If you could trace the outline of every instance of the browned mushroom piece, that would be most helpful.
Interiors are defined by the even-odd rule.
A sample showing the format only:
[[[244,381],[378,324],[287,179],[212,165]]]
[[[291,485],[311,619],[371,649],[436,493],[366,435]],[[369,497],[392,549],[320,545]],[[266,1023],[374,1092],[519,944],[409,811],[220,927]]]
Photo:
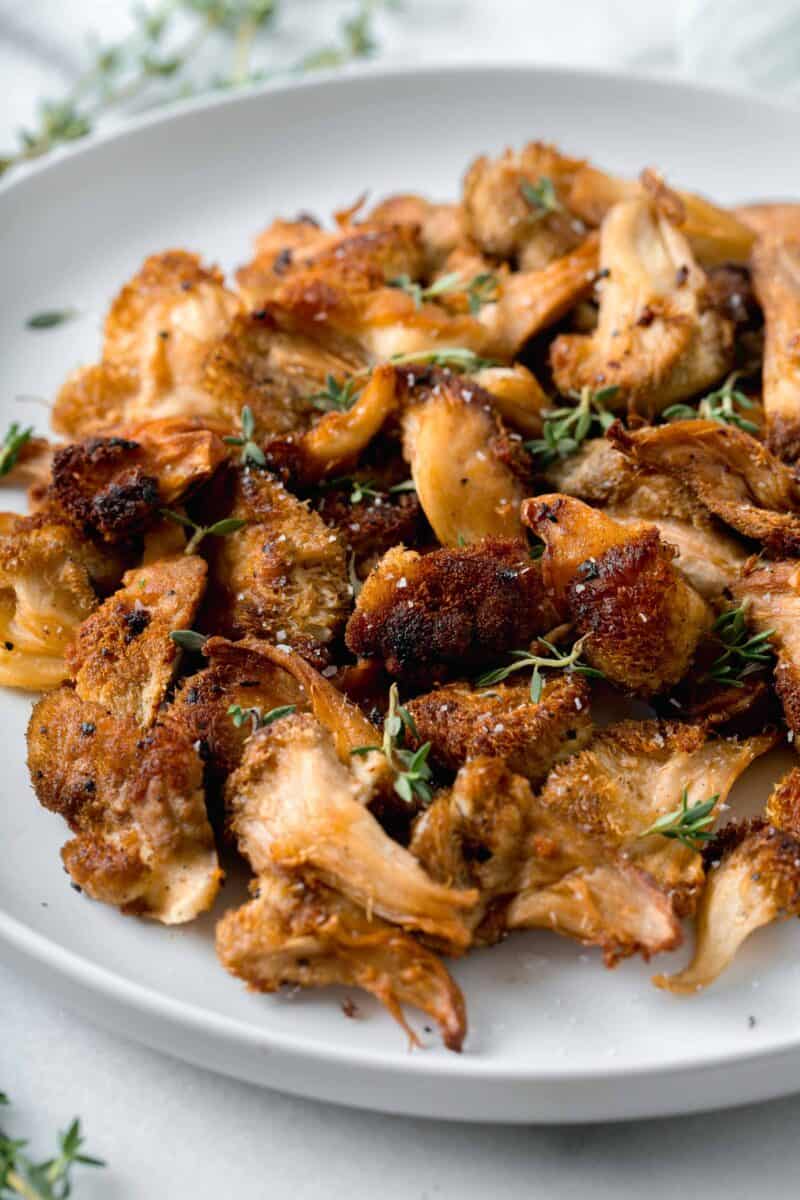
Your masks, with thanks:
[[[571,622],[578,637],[585,638],[584,658],[614,683],[636,693],[652,696],[676,683],[687,673],[700,638],[714,623],[711,608],[674,567],[674,550],[662,541],[655,526],[631,528],[573,498],[556,494],[525,501],[522,518],[546,544],[541,561],[543,581],[553,596],[562,618]]]

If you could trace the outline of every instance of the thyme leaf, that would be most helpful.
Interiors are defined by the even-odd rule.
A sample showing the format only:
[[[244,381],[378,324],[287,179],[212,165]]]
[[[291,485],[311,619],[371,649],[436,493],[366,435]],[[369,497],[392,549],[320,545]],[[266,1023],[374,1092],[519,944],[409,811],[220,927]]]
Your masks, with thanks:
[[[33,427],[21,428],[17,422],[12,422],[7,431],[0,446],[0,477],[7,476],[17,463],[21,450],[29,441],[33,433]]]
[[[58,1138],[58,1149],[54,1157],[38,1162],[30,1158],[26,1152],[27,1142],[23,1139],[13,1139],[0,1128],[0,1196],[15,1195],[28,1200],[64,1200],[71,1195],[73,1168],[77,1165],[104,1167],[104,1161],[83,1152],[84,1141],[79,1121],[76,1117]],[[9,1105],[8,1097],[0,1091],[0,1105]]]
[[[525,442],[525,447],[541,468],[574,454],[588,437],[604,432],[614,421],[614,415],[605,409],[605,403],[613,399],[619,390],[615,385],[594,392],[586,386],[576,397],[578,401],[577,405],[543,411],[542,437]]]
[[[324,412],[338,411],[342,412],[349,411],[355,402],[356,398],[355,390],[358,381],[350,375],[340,384],[332,374],[327,374],[325,387],[308,398],[310,403],[317,409]]]
[[[74,308],[65,308],[63,309],[43,310],[28,317],[25,323],[26,328],[33,330],[43,330],[56,327],[78,316],[78,310]]]
[[[354,15],[344,20],[341,25],[341,41],[339,45],[328,46],[305,57],[300,64],[300,70],[309,70],[342,66],[355,59],[370,57],[378,47],[374,37],[371,24],[372,12],[375,6],[374,0],[364,0],[359,9]]]
[[[251,462],[261,467],[267,463],[264,453],[254,440],[255,428],[255,420],[250,406],[244,406],[241,411],[240,422],[242,432],[240,436],[232,435],[226,436],[222,439],[227,445],[240,446],[242,450],[240,458],[241,465],[248,466]]]
[[[759,434],[759,426],[742,415],[737,409],[751,410],[756,407],[756,402],[740,389],[735,386],[738,379],[744,375],[749,374],[749,370],[738,370],[731,373],[720,387],[700,400],[697,408],[682,403],[670,406],[663,410],[662,416],[666,421],[683,420],[706,419],[732,425],[752,435]]]
[[[236,704],[231,704],[226,711],[231,716],[234,726],[240,728],[249,719],[252,723],[252,731],[256,733],[258,729],[267,727],[283,717],[295,712],[297,706],[293,704],[276,707],[263,714],[259,707],[253,706],[244,708]]]
[[[695,851],[699,850],[702,843],[713,837],[708,828],[714,823],[714,808],[720,794],[715,794],[707,800],[690,806],[688,802],[688,787],[683,787],[680,803],[676,809],[660,817],[649,827],[638,836],[642,838],[654,834],[677,840],[690,849]]]
[[[247,525],[247,520],[236,518],[226,518],[207,526],[200,525],[181,513],[172,510],[161,509],[161,515],[193,532],[184,549],[184,555],[192,555],[206,536],[215,536],[222,537],[230,535]]]
[[[170,632],[169,636],[172,641],[182,649],[192,652],[201,652],[207,640],[207,636],[193,630],[176,630]]]
[[[742,604],[723,613],[714,624],[712,631],[723,645],[723,651],[714,661],[708,671],[699,677],[699,682],[713,682],[728,686],[743,687],[745,677],[767,668],[773,661],[771,638],[775,631],[771,629],[752,635],[748,634],[746,622],[746,605]]]
[[[531,209],[534,219],[541,219],[552,213],[563,212],[563,207],[559,200],[552,180],[546,176],[542,176],[534,183],[524,179],[520,184],[520,190],[523,197]]]
[[[428,741],[413,751],[404,747],[403,743],[406,730],[418,741],[419,736],[413,717],[405,707],[400,704],[397,683],[392,683],[389,694],[389,707],[384,721],[382,742],[380,746],[365,746],[354,748],[350,754],[362,756],[374,752],[382,752],[394,773],[394,791],[407,803],[412,805],[417,799],[428,805],[433,797],[430,782],[432,775],[428,760],[432,744]]]
[[[461,273],[455,272],[441,277],[428,286],[424,286],[412,280],[408,274],[404,273],[387,281],[388,286],[403,291],[412,298],[416,309],[420,309],[423,303],[432,300],[441,295],[464,289]]]
[[[412,298],[416,309],[421,308],[422,304],[445,294],[462,292],[466,293],[470,314],[477,315],[484,304],[492,302],[497,299],[499,292],[499,282],[495,272],[480,272],[468,281],[458,272],[452,272],[442,276],[426,287],[412,280],[408,274],[403,274],[388,281],[388,286],[402,290]]]
[[[351,476],[341,476],[322,482],[319,486],[325,489],[347,488],[351,489],[348,501],[351,505],[362,503],[366,499],[382,500],[388,496],[411,492],[417,490],[412,480],[407,480],[392,486],[385,490],[375,487],[372,480],[361,480]]]
[[[452,368],[467,373],[475,372],[485,367],[497,365],[495,360],[484,358],[472,350],[462,347],[448,347],[435,350],[423,350],[393,355],[389,361],[395,365],[427,365]]]
[[[494,272],[482,272],[475,275],[467,287],[469,310],[472,315],[477,315],[485,304],[492,303],[498,299],[500,288],[498,277]]]
[[[373,487],[370,481],[363,481],[352,479],[350,480],[342,480],[343,483],[349,483],[353,486],[348,499],[351,505],[362,503],[365,499],[372,498],[380,499],[387,494]]]

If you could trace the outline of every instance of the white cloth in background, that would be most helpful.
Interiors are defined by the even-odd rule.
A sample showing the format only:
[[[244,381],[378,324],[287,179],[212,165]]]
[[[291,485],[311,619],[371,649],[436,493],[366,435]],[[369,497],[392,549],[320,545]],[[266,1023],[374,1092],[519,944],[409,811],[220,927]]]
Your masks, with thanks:
[[[679,70],[684,75],[730,86],[772,92],[795,100],[800,94],[800,4],[795,0],[693,0],[681,0],[677,10],[676,39]]]
[[[677,65],[673,45],[674,20],[667,6],[619,0],[447,0],[399,0],[380,9],[374,19],[380,45],[376,60],[384,63],[458,61],[522,61],[670,69]],[[0,79],[3,83],[3,104],[0,108],[0,152],[19,128],[32,122],[39,97],[58,98],[78,75],[86,61],[87,33],[103,44],[121,39],[130,30],[129,5],[121,0],[17,0],[0,0]],[[358,0],[281,0],[280,19],[259,42],[253,63],[264,70],[288,65],[335,39],[338,21],[357,9]],[[200,79],[224,72],[229,67],[218,42],[212,41],[197,62],[196,75]],[[101,126],[113,125],[119,119],[116,114],[102,118]]]

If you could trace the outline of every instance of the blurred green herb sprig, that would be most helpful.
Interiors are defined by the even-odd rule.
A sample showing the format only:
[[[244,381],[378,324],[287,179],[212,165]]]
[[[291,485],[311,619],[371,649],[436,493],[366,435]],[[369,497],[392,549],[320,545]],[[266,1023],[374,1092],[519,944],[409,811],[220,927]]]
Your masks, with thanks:
[[[98,1167],[106,1166],[104,1161],[82,1153],[84,1140],[77,1117],[72,1121],[67,1130],[59,1135],[57,1152],[54,1157],[37,1162],[29,1157],[26,1151],[27,1143],[24,1139],[13,1139],[0,1127],[0,1197],[22,1197],[26,1200],[67,1200],[72,1191],[72,1171],[75,1165]],[[0,1091],[0,1105],[9,1105],[9,1098]]]
[[[19,132],[17,146],[0,155],[0,174],[86,136],[94,130],[97,120],[105,113],[133,100],[144,100],[154,105],[220,89],[246,87],[282,74],[292,74],[334,67],[371,56],[377,48],[373,19],[376,10],[390,0],[354,0],[354,10],[340,22],[338,40],[322,46],[280,70],[256,69],[252,59],[260,35],[277,24],[281,7],[280,0],[161,0],[147,6],[140,4],[132,8],[132,31],[120,41],[91,47],[85,70],[62,97],[41,99],[35,125]],[[229,69],[200,80],[192,72],[201,50],[213,36],[227,45]]]

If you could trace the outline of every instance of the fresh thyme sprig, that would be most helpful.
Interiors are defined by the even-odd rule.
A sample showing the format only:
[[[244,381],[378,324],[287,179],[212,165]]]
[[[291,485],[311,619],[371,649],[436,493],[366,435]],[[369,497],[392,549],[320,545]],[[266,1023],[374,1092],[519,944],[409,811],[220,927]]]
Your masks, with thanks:
[[[96,120],[102,113],[141,94],[158,80],[180,77],[214,28],[225,29],[231,6],[224,0],[216,4],[193,0],[164,0],[157,8],[133,10],[134,29],[129,36],[114,44],[98,48],[87,69],[66,96],[56,100],[43,100],[39,106],[39,126],[20,133],[18,150],[0,159],[0,172],[25,161],[42,156],[58,146],[80,139],[92,131]],[[180,8],[193,19],[194,27],[186,41],[177,47],[172,37],[175,18]],[[256,3],[247,6],[255,11]]]
[[[29,441],[33,433],[33,427],[21,428],[17,422],[12,422],[7,431],[0,446],[0,477],[7,475],[17,463],[21,450]]]
[[[774,659],[770,640],[775,631],[771,629],[752,635],[748,635],[746,620],[746,605],[741,605],[724,613],[714,623],[713,632],[724,647],[722,653],[716,658],[707,672],[700,676],[699,682],[712,682],[735,687],[744,687],[744,678],[766,668]]]
[[[388,711],[384,721],[382,744],[378,746],[361,746],[350,751],[354,755],[364,755],[374,752],[382,752],[394,773],[394,790],[406,803],[412,804],[416,798],[427,804],[432,798],[432,791],[430,786],[431,770],[427,762],[432,743],[427,742],[412,751],[402,746],[406,729],[418,741],[419,735],[413,718],[406,708],[400,704],[397,683],[390,686]]]
[[[258,706],[244,708],[236,704],[231,704],[226,711],[231,716],[234,726],[240,728],[249,719],[252,723],[253,733],[261,728],[265,728],[281,718],[295,712],[297,706],[293,704],[275,707],[264,714]]]
[[[392,355],[387,362],[394,366],[426,365],[452,369],[465,373],[477,372],[483,368],[498,365],[495,360],[484,358],[466,347],[445,347],[435,350],[422,350]],[[372,367],[367,367],[347,377],[341,383],[330,373],[326,378],[325,388],[309,396],[308,401],[321,411],[350,411],[357,399],[356,390],[364,379],[372,373]]]
[[[59,1134],[57,1156],[40,1162],[34,1162],[25,1152],[27,1142],[23,1139],[13,1139],[0,1128],[0,1196],[18,1196],[26,1200],[64,1200],[71,1195],[73,1168],[77,1165],[96,1167],[105,1167],[105,1161],[82,1153],[84,1139],[81,1133],[79,1120],[75,1118],[64,1133]],[[9,1105],[8,1097],[0,1091],[0,1105]]]
[[[662,416],[666,421],[702,419],[714,420],[720,423],[733,425],[750,434],[757,435],[760,429],[757,424],[741,415],[737,408],[748,410],[758,407],[755,401],[735,385],[738,379],[744,375],[749,374],[749,370],[738,370],[731,373],[720,387],[703,398],[696,408],[686,404],[675,404],[663,410]]]
[[[427,287],[412,280],[408,274],[403,274],[388,281],[388,286],[402,290],[412,298],[416,309],[420,309],[423,303],[437,298],[442,295],[462,292],[466,294],[470,313],[476,315],[485,304],[496,301],[499,291],[499,282],[495,272],[481,272],[466,281],[460,272],[453,272],[442,276]]]
[[[412,298],[416,309],[420,309],[423,303],[435,299],[441,295],[458,291],[464,290],[465,285],[460,272],[445,274],[427,287],[411,279],[409,275],[404,273],[387,281],[389,287],[398,289],[403,291]]]
[[[308,398],[310,403],[318,410],[324,412],[338,411],[345,412],[351,409],[357,397],[355,390],[358,385],[356,377],[349,376],[340,384],[332,374],[327,374],[325,387]]]
[[[640,834],[641,838],[654,834],[677,840],[692,850],[699,850],[702,843],[711,839],[712,835],[709,828],[714,823],[714,808],[720,794],[715,794],[707,800],[690,806],[688,802],[688,787],[684,787],[681,796],[680,805],[674,810],[657,819],[651,826]]]
[[[480,272],[474,276],[467,286],[467,294],[469,310],[472,315],[477,315],[484,305],[495,302],[499,298],[500,285],[497,275],[493,272]]]
[[[242,451],[240,460],[243,465],[254,463],[260,466],[264,466],[266,462],[264,453],[254,440],[255,428],[255,422],[252,411],[249,406],[244,406],[241,411],[240,420],[242,432],[240,436],[226,436],[222,439],[227,445],[242,446]]]
[[[371,22],[374,8],[378,6],[376,0],[362,0],[361,6],[354,15],[341,22],[341,44],[324,47],[306,56],[299,65],[301,70],[329,69],[344,65],[352,60],[371,56],[379,48],[373,33]]]
[[[176,630],[170,632],[169,636],[172,641],[182,649],[192,652],[201,652],[207,640],[207,636],[194,630]]]
[[[88,135],[102,113],[138,98],[154,103],[178,100],[210,90],[250,86],[275,76],[335,67],[372,54],[376,48],[371,21],[381,0],[359,0],[354,12],[340,24],[340,41],[311,52],[279,72],[252,69],[251,60],[257,34],[277,22],[280,10],[279,0],[164,0],[156,6],[134,8],[132,33],[118,42],[96,48],[85,71],[64,97],[40,101],[37,126],[20,132],[17,148],[0,157],[0,173]],[[208,39],[214,35],[232,42],[233,58],[231,70],[199,82],[192,76],[191,68]]]
[[[351,490],[347,501],[352,505],[359,504],[370,498],[381,500],[390,495],[399,494],[416,490],[413,480],[407,480],[383,490],[374,487],[371,480],[361,480],[348,476],[343,476],[331,479],[322,485],[326,488],[343,488],[348,486]]]
[[[520,184],[520,190],[523,197],[532,210],[532,216],[538,220],[543,218],[550,214],[562,212],[563,207],[559,200],[552,180],[546,176],[541,176],[535,184],[527,180],[523,180]]]
[[[378,499],[382,499],[385,493],[373,487],[369,481],[352,480],[352,489],[348,498],[349,503],[352,505],[358,504],[369,498]]]
[[[546,669],[563,670],[579,673],[590,677],[603,678],[602,672],[580,661],[580,657],[588,635],[578,639],[567,653],[561,653],[557,647],[542,637],[537,641],[551,652],[548,658],[525,650],[510,651],[510,655],[514,661],[505,666],[493,669],[476,678],[475,686],[481,688],[491,686],[505,680],[514,672],[533,667],[530,685],[530,695],[533,702],[538,703],[541,699],[544,682],[541,672]]]
[[[475,372],[483,368],[497,365],[496,361],[482,357],[472,350],[462,347],[447,347],[434,350],[422,350],[393,355],[388,361],[393,365],[426,365],[452,368],[465,373]]]
[[[525,442],[525,447],[541,467],[545,467],[559,459],[563,459],[575,453],[590,435],[605,431],[614,421],[614,415],[606,410],[605,403],[614,398],[619,389],[614,385],[594,392],[586,386],[577,396],[577,405],[543,411],[543,437]]]
[[[244,527],[248,523],[245,519],[231,518],[222,519],[208,526],[202,526],[182,514],[172,510],[161,509],[161,515],[184,527],[193,531],[184,549],[184,555],[192,555],[199,545],[206,536],[225,537]]]

